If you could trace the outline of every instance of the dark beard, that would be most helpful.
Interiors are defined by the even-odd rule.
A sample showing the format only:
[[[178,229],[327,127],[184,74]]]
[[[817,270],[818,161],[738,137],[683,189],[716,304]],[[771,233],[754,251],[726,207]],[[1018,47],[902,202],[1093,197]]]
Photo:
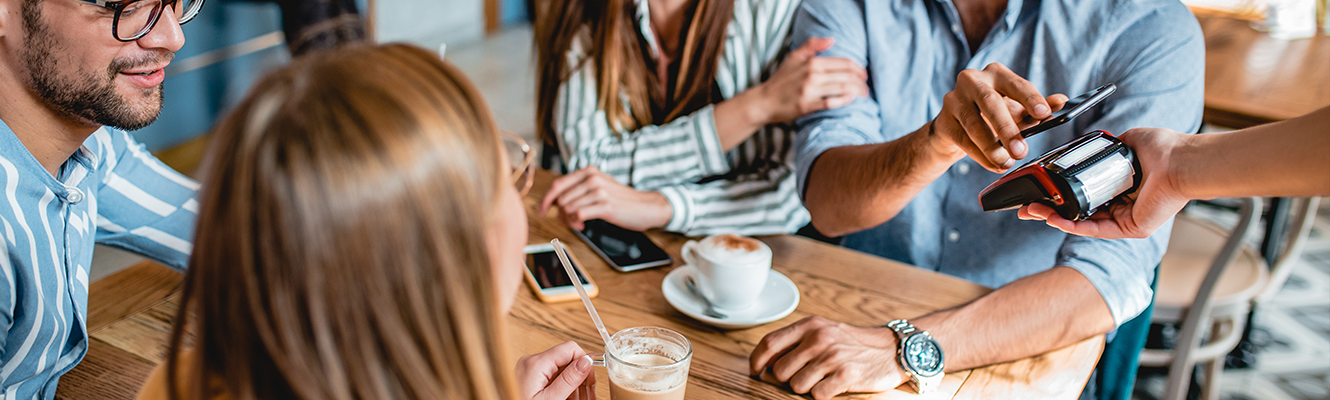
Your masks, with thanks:
[[[137,130],[147,126],[156,120],[160,114],[164,100],[162,85],[143,90],[149,104],[138,105],[129,103],[115,91],[114,79],[120,71],[156,62],[164,56],[138,60],[115,60],[108,66],[105,76],[84,76],[71,79],[59,75],[59,60],[50,53],[59,45],[40,18],[40,3],[35,1],[25,0],[22,7],[23,20],[25,24],[24,49],[20,52],[28,71],[30,88],[53,109],[63,114],[71,120],[85,120],[126,130]],[[174,55],[168,52],[164,57],[168,60]]]

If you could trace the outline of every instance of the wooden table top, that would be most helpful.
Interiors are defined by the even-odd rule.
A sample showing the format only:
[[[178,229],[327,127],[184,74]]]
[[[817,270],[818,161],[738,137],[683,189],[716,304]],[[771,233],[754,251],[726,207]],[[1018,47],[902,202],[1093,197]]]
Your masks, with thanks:
[[[1291,40],[1276,39],[1265,33],[1251,28],[1249,20],[1215,11],[1193,9],[1204,33],[1206,48],[1205,95],[1205,121],[1211,124],[1239,129],[1300,116],[1330,105],[1330,60],[1330,36],[1318,34],[1310,38]]]
[[[748,355],[765,334],[807,316],[816,315],[860,325],[874,325],[898,318],[911,318],[967,303],[990,291],[980,285],[865,254],[795,236],[761,237],[774,251],[773,267],[798,285],[802,299],[795,312],[782,320],[750,329],[726,331],[698,322],[673,309],[665,300],[660,287],[666,273],[680,265],[678,253],[687,237],[652,231],[648,235],[676,258],[674,266],[622,274],[613,270],[556,218],[535,215],[537,196],[547,188],[552,176],[539,172],[533,193],[525,199],[530,217],[530,243],[543,243],[555,237],[566,243],[601,289],[593,301],[610,331],[636,326],[661,326],[680,332],[692,342],[694,351],[687,391],[689,399],[731,399],[736,398],[803,399],[786,389],[748,377]],[[60,381],[58,399],[132,399],[152,368],[164,359],[171,321],[175,315],[182,275],[153,263],[142,263],[91,284],[88,327],[92,337],[88,356]],[[928,396],[916,396],[905,387],[885,393],[842,397],[870,399],[922,398],[945,399],[1021,398],[1026,399],[1076,399],[1101,354],[1104,340],[1100,335],[1069,347],[1030,358],[947,375],[940,391]],[[563,341],[574,340],[591,353],[601,351],[597,332],[579,301],[543,304],[527,290],[521,291],[509,318],[509,334],[514,356],[539,352]],[[609,399],[608,384],[599,384],[598,398]],[[608,382],[604,368],[597,368],[598,382]]]

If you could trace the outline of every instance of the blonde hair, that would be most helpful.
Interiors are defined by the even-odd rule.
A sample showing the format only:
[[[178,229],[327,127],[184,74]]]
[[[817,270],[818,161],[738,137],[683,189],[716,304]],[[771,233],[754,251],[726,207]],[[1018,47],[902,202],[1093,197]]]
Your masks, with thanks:
[[[263,78],[239,107],[216,127],[206,167],[194,249],[168,357],[172,398],[207,399],[220,393],[235,399],[513,399],[513,380],[505,351],[502,317],[485,239],[507,176],[499,153],[502,145],[490,113],[480,95],[461,72],[425,49],[401,44],[347,49],[309,56]],[[195,334],[194,357],[180,357],[187,330]]]

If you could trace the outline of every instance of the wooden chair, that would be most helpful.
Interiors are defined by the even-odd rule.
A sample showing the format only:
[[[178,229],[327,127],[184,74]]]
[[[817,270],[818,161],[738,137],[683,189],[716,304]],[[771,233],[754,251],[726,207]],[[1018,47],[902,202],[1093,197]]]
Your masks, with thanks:
[[[1314,223],[1319,204],[1320,197],[1312,197],[1308,198],[1293,198],[1289,216],[1289,234],[1286,244],[1276,260],[1270,272],[1270,280],[1268,286],[1256,297],[1256,304],[1270,301],[1283,286],[1291,274],[1291,267],[1300,257],[1307,238]]]
[[[1175,220],[1168,248],[1160,266],[1153,322],[1159,324],[1182,324],[1181,332],[1172,350],[1144,349],[1140,358],[1140,366],[1169,367],[1168,382],[1164,400],[1183,400],[1191,383],[1192,371],[1198,363],[1203,363],[1206,377],[1202,390],[1202,398],[1217,399],[1219,376],[1222,372],[1224,356],[1234,348],[1240,339],[1253,299],[1265,289],[1269,278],[1265,262],[1250,248],[1242,245],[1242,240],[1259,219],[1261,199],[1257,198],[1242,198],[1238,224],[1228,232],[1212,224],[1187,215],[1178,215]]]

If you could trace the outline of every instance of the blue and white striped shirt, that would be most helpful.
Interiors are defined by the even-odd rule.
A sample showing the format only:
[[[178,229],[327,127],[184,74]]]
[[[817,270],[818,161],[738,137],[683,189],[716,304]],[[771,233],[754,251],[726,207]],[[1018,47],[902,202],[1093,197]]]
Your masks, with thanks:
[[[0,270],[3,274],[0,291],[0,399],[54,399],[58,379],[86,356],[89,341],[86,326],[89,281],[88,273],[95,242],[135,252],[180,270],[186,268],[197,211],[196,183],[161,163],[125,132],[101,127],[60,168],[58,177],[51,176],[4,123],[0,122],[0,237],[5,245],[0,247]]]

